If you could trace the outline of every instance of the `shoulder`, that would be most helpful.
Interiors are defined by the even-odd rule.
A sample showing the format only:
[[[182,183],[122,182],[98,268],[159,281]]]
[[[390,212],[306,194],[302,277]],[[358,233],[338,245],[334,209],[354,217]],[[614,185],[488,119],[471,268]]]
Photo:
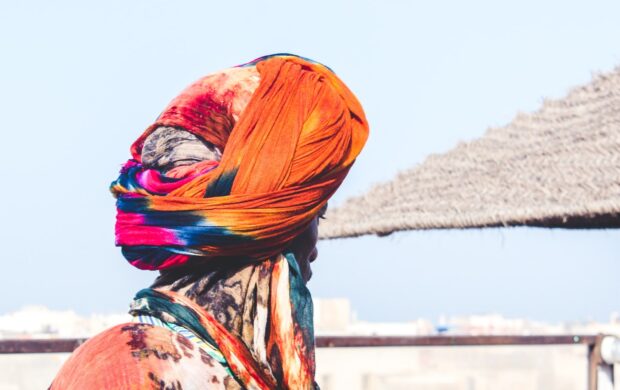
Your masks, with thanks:
[[[162,327],[139,323],[126,323],[112,327],[93,337],[76,349],[63,366],[52,383],[51,389],[128,389],[132,388],[147,389],[151,388],[182,389],[199,387],[213,389],[223,388],[226,381],[233,380],[222,366],[182,335]]]

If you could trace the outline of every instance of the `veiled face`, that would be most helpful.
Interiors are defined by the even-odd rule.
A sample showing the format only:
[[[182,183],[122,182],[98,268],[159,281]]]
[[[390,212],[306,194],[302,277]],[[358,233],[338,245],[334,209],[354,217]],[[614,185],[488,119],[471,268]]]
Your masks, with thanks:
[[[311,279],[312,275],[311,263],[315,261],[318,256],[317,241],[318,243],[318,231],[319,219],[322,219],[327,209],[327,205],[321,209],[316,217],[312,221],[305,231],[294,239],[289,248],[294,254],[300,269],[304,282],[306,283]]]
[[[306,284],[312,276],[311,263],[318,257],[318,251],[316,246],[318,241],[318,223],[319,217],[316,216],[306,230],[296,237],[289,248],[294,254],[301,271],[302,277]]]

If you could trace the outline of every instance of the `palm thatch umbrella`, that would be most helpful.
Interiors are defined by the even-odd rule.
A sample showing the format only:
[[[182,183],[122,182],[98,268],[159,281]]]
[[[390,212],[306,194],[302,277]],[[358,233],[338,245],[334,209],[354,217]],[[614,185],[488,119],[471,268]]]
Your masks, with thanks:
[[[417,229],[442,229],[524,225],[528,226],[574,228],[620,228],[620,66],[613,71],[596,76],[589,84],[572,89],[563,99],[546,101],[538,111],[532,114],[520,114],[507,126],[489,129],[481,138],[457,146],[447,153],[428,157],[422,164],[401,173],[393,180],[375,186],[365,194],[349,199],[341,206],[328,212],[327,220],[321,223],[321,238],[349,237],[370,234],[385,235],[397,231]]]

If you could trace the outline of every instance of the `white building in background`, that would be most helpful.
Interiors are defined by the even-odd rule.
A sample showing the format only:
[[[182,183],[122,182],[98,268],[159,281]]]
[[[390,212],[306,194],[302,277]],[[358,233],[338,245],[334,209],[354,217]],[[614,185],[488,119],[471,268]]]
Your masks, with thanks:
[[[440,317],[436,324],[429,320],[424,318],[402,322],[372,322],[359,320],[352,309],[349,299],[339,298],[333,299],[315,299],[315,331],[318,336],[325,335],[336,336],[340,335],[355,336],[426,336],[442,334],[451,335],[509,335],[522,336],[533,335],[596,334],[601,333],[620,336],[620,313],[611,313],[609,322],[605,323],[594,322],[550,323],[519,318],[507,318],[499,314]]]
[[[609,322],[549,323],[516,318],[507,318],[497,314],[441,317],[436,324],[426,318],[402,322],[370,322],[357,319],[349,300],[344,298],[315,299],[314,308],[315,316],[314,321],[316,335],[345,336],[424,336],[441,334],[454,335],[511,335],[590,334],[604,333],[620,336],[620,313],[612,313]],[[57,311],[41,306],[27,306],[17,311],[0,315],[0,339],[45,338],[76,338],[89,337],[111,326],[132,320],[128,313],[109,314],[94,314],[87,316],[82,316],[70,310]]]
[[[349,300],[344,298],[335,298],[331,299],[315,299],[314,306],[314,316],[315,332],[317,336],[325,335],[336,336],[410,336],[429,335],[436,334],[436,330],[431,321],[424,319],[402,322],[371,322],[358,320],[352,308]]]
[[[0,338],[12,338],[16,339],[29,338],[76,338],[89,337],[107,328],[117,324],[129,321],[131,317],[127,314],[93,314],[89,316],[82,316],[70,310],[56,311],[43,306],[26,306],[20,310],[0,316]]]
[[[586,390],[587,372],[587,351],[584,345],[556,346],[398,347],[346,348],[317,348],[317,380],[323,390],[399,390],[410,389],[435,390]],[[497,314],[440,318],[437,325],[424,319],[405,322],[385,323],[361,321],[357,319],[348,299],[316,299],[315,304],[315,326],[317,335],[406,336],[447,334],[452,335],[470,335],[591,334],[602,333],[620,335],[620,315],[613,314],[608,323],[550,324],[522,319],[509,319]],[[55,311],[41,306],[30,306],[16,312],[0,315],[0,338],[59,338],[88,337],[118,323],[126,322],[131,318],[126,314],[80,316],[72,311]],[[25,390],[46,388],[68,354],[29,354],[25,355],[0,355],[0,390]],[[616,377],[620,378],[620,370],[616,367]]]

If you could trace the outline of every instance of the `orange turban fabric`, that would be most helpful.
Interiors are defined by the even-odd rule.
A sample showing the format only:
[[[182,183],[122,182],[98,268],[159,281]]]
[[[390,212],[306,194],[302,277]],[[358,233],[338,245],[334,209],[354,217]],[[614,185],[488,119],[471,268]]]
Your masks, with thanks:
[[[162,269],[180,265],[197,258],[235,258],[259,260],[281,253],[288,243],[304,230],[342,182],[367,139],[368,125],[360,103],[340,79],[326,66],[294,55],[273,55],[202,78],[182,92],[131,147],[133,158],[126,163],[111,189],[117,198],[116,244],[123,247],[124,256],[135,266],[145,269]],[[221,162],[205,161],[165,172],[144,166],[140,158],[144,141],[155,129],[166,126],[183,129],[222,151]]]

